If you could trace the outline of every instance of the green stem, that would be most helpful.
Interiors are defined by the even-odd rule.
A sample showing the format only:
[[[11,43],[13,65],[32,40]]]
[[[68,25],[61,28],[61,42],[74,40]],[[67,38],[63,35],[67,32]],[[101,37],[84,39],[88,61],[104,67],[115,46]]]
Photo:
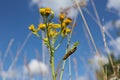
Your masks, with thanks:
[[[50,63],[52,71],[52,76],[53,80],[56,80],[54,68],[54,55],[52,55],[51,58],[51,62]]]
[[[62,80],[62,78],[63,74],[66,61],[65,59],[62,66],[62,69],[60,75],[60,80]],[[68,50],[70,43],[70,36],[68,39],[67,49],[66,47],[66,52],[67,54]]]
[[[61,61],[59,61],[56,71],[55,75],[56,77],[56,79],[59,71],[60,66],[63,62],[63,58]]]
[[[52,71],[52,79],[55,80],[56,80],[54,68],[54,49],[53,51],[52,46],[50,40],[48,28],[47,21],[47,17],[45,21],[46,27],[46,31],[48,39],[48,43],[50,52],[50,63]]]
[[[64,39],[63,37],[55,48],[56,51],[60,46],[62,42]]]
[[[66,62],[66,60],[64,60],[62,68],[60,75],[60,80],[62,80],[62,76],[63,76],[64,69]]]

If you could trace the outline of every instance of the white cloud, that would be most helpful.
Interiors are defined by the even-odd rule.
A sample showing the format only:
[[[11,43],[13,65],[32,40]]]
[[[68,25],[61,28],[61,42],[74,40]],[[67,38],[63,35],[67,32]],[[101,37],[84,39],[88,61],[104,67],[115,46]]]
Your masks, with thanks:
[[[5,71],[1,71],[0,74],[2,77],[11,78],[15,78],[17,75],[15,71],[11,71],[9,72]]]
[[[104,26],[105,31],[108,30],[113,30],[113,23],[114,22],[111,21],[107,22]]]
[[[120,28],[120,19],[116,20],[115,24],[116,28]]]
[[[118,56],[120,53],[120,37],[116,38],[116,39],[109,42],[109,45],[112,46],[115,56]]]
[[[108,0],[107,7],[107,8],[112,9],[114,9],[120,12],[120,0]]]
[[[44,63],[39,61],[35,59],[34,59],[32,60],[31,60],[27,67],[24,68],[25,72],[29,73],[33,75],[42,74],[43,75],[47,75],[49,73],[48,68]]]
[[[87,77],[88,76],[81,76],[76,80],[88,80]]]
[[[21,67],[16,69],[16,68],[13,69],[8,72],[8,71],[1,70],[0,72],[0,76],[3,78],[10,79],[11,80],[15,79],[13,80],[19,80],[17,79],[21,80],[26,79],[24,80],[29,80],[31,74],[32,76],[36,75],[36,76],[41,74],[41,75],[45,77],[46,76],[48,75],[49,71],[47,66],[42,62],[35,59],[34,59],[32,60],[31,60],[29,64],[27,65],[29,66],[25,66],[25,65]],[[35,78],[34,76],[33,79]]]
[[[100,62],[102,62],[102,66],[103,65],[108,63],[108,58],[106,56],[102,55],[100,57],[97,55],[96,55],[90,60],[94,69],[100,69]]]
[[[0,76],[4,79],[15,80],[19,80],[17,79],[22,80],[24,78],[24,79],[28,79],[28,76],[23,73],[23,68],[21,69],[12,69],[12,70],[8,72],[9,71],[3,71],[5,70],[0,71]],[[23,77],[23,76],[24,76],[25,77]]]
[[[111,31],[115,29],[113,28],[118,28],[116,29],[120,28],[120,19],[118,19],[116,20],[107,22],[104,26],[105,30],[111,30]]]
[[[52,8],[55,13],[56,16],[58,16],[58,14],[62,11],[60,10],[65,9],[70,7],[74,4],[73,0],[32,0],[30,4],[31,5],[36,5],[40,8],[41,7],[48,7]],[[66,16],[73,18],[76,14],[77,16],[77,9],[71,8],[69,10],[69,14]],[[81,1],[85,1],[85,2],[89,0],[77,0],[80,2]]]

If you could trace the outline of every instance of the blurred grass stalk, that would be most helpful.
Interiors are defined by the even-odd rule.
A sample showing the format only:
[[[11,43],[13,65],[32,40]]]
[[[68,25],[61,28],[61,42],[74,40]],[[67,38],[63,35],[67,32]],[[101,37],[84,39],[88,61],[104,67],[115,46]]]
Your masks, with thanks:
[[[13,61],[8,70],[8,72],[11,70],[16,63],[20,54],[22,50],[26,44],[32,33],[30,32],[27,36],[23,43],[17,51],[16,55]]]
[[[90,16],[97,25],[99,25],[98,22],[94,17],[90,11],[86,8],[82,9]],[[107,36],[113,41],[114,39],[109,32],[105,29],[104,30],[104,34],[105,32]]]
[[[114,65],[112,59],[110,55],[110,53],[109,49],[107,45],[106,38],[104,33],[104,29],[101,23],[98,13],[93,0],[91,0],[92,5],[97,19],[100,30],[103,38],[103,41],[105,49],[111,62],[112,68]]]
[[[101,26],[99,26],[98,20],[96,20],[92,14],[91,15],[90,11],[88,11],[85,7],[84,9],[86,12],[94,21],[100,28]],[[105,26],[102,27],[103,28],[104,36],[105,34],[111,39],[109,40],[114,41],[114,39],[108,31],[109,30],[107,30],[104,28]],[[106,79],[108,79],[107,74],[107,70],[106,69],[108,68],[105,68]],[[107,50],[106,52],[108,53]],[[110,55],[110,53],[108,54]],[[99,16],[98,15],[98,17],[99,17]],[[106,43],[106,40],[105,41]],[[108,47],[108,49],[109,49],[109,48]],[[110,57],[111,57],[112,56],[110,56]],[[112,59],[111,60],[112,62]]]
[[[5,54],[3,60],[3,65],[4,65],[5,60],[7,56],[10,51],[12,45],[14,41],[14,39],[11,39],[5,52]]]
[[[88,26],[87,22],[81,9],[80,5],[79,5],[77,0],[75,0],[76,3],[79,11],[84,23],[86,28],[91,40],[93,45],[96,52],[96,56],[97,54],[98,58],[102,58],[101,57],[99,53],[96,45],[92,35]],[[102,70],[104,74],[104,70],[102,66],[103,64],[101,60],[99,62],[100,66],[102,69]]]
[[[114,72],[115,73],[113,61],[111,57],[109,49],[107,44],[106,39],[104,32],[104,29],[101,23],[98,12],[97,11],[96,7],[93,0],[91,0],[92,5],[94,10],[94,12],[96,16],[97,21],[101,32],[103,39],[103,43],[106,51],[111,64],[112,68]]]
[[[20,54],[22,50],[26,44],[32,33],[30,32],[27,36],[24,41],[21,45],[19,49],[17,51],[16,55],[11,64],[9,67],[8,72],[10,72],[16,63]],[[12,44],[10,44],[8,48],[7,47],[6,55],[10,49],[10,48]],[[6,77],[3,77],[3,80],[6,80]],[[11,43],[14,41],[12,39]]]
[[[76,58],[73,58],[74,67],[76,79],[74,80],[78,80],[79,76],[78,78],[78,67]]]
[[[96,16],[97,20],[93,17],[94,16],[90,14],[87,10],[86,8],[85,10],[92,18],[98,25],[102,34],[104,46],[106,51],[108,55],[108,57],[110,60],[110,62],[113,69],[114,65],[111,57],[110,54],[109,48],[108,48],[105,36],[105,33],[109,36],[111,40],[114,40],[111,35],[110,35],[108,31],[105,31],[105,30],[101,23],[98,13],[93,0],[91,0],[92,5]],[[80,14],[82,11],[79,7]],[[76,3],[77,5],[77,2]],[[84,15],[83,14],[83,16],[84,16]],[[106,75],[106,77],[107,77],[107,76]]]
[[[94,40],[91,33],[86,20],[81,9],[80,5],[79,5],[77,0],[74,0],[78,8],[80,14],[82,18],[86,28],[91,40],[94,47],[97,55],[100,56],[100,55],[97,48]]]
[[[3,61],[1,57],[0,64],[1,72],[4,68],[4,63],[8,54],[10,51],[12,45],[14,41],[14,39],[13,40],[12,38],[8,44],[7,48],[5,52],[5,56],[4,54]],[[4,78],[3,77],[3,79],[4,79]]]

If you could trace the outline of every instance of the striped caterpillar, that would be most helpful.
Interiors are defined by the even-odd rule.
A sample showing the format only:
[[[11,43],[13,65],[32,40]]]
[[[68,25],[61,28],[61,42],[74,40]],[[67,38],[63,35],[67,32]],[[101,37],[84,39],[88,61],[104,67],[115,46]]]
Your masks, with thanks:
[[[67,52],[63,58],[63,60],[65,60],[72,54],[77,50],[77,47],[74,47],[74,48]]]

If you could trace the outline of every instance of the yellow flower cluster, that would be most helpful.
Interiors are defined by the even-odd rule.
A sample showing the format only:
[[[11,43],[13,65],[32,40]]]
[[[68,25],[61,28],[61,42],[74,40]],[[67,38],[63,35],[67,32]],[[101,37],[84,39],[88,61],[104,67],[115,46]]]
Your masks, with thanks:
[[[64,37],[68,35],[71,31],[69,28],[66,27],[72,22],[72,19],[70,18],[65,18],[65,14],[61,13],[59,16],[59,18],[61,22],[62,34],[61,32],[62,37]]]
[[[72,19],[71,18],[67,18],[65,19],[65,14],[63,14],[63,13],[59,14],[59,18],[60,18],[61,23],[63,23],[63,25],[65,25],[66,26],[69,25],[72,22]],[[65,20],[64,19],[65,19]]]
[[[46,16],[47,17],[51,14],[52,14],[51,17],[52,19],[54,16],[53,17],[54,13],[51,9],[52,8],[46,7],[48,8],[40,8],[39,11],[42,16]]]
[[[54,38],[58,35],[62,35],[60,36],[65,37],[71,32],[71,29],[67,27],[72,21],[72,19],[68,18],[65,17],[65,14],[61,13],[59,16],[59,19],[61,23],[54,23],[52,22],[40,23],[37,28],[36,30],[33,24],[29,26],[29,30],[30,30],[35,33],[38,34],[39,31],[41,30],[45,32],[46,33],[47,37],[43,39],[46,43],[48,40],[48,36],[51,37],[49,38]],[[54,12],[50,9],[52,8],[47,8],[49,7],[45,8],[40,8],[39,11],[42,16],[47,19],[50,20],[54,17]],[[47,33],[50,34],[48,35],[47,36]],[[49,16],[51,17],[48,17]],[[49,18],[51,19],[48,19]]]
[[[55,30],[50,30],[49,32],[49,36],[52,37],[54,37],[58,35],[58,32]]]

